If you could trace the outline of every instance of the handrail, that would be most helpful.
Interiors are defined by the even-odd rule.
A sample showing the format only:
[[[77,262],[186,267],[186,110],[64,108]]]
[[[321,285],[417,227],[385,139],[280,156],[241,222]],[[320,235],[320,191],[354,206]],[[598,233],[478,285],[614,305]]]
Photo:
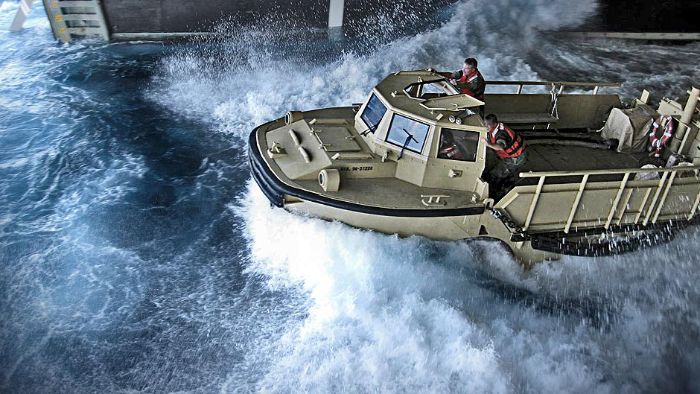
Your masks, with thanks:
[[[510,86],[517,86],[517,90],[515,94],[519,95],[522,94],[524,86],[550,86],[555,97],[561,94],[566,86],[573,87],[592,88],[592,94],[597,95],[601,87],[620,87],[622,83],[588,82],[579,82],[557,81],[487,81],[487,86],[491,85]],[[559,87],[558,92],[556,92],[556,87]]]
[[[521,178],[538,178],[536,186],[530,185],[530,189],[521,189],[503,198],[496,206],[507,211],[508,207],[517,199],[521,199],[519,204],[512,209],[518,210],[521,230],[526,231],[534,227],[538,230],[555,228],[567,234],[579,223],[585,226],[591,226],[589,215],[577,221],[578,214],[583,208],[584,195],[590,190],[602,190],[591,182],[590,177],[599,174],[620,174],[622,178],[607,183],[603,190],[610,195],[609,203],[594,204],[594,209],[599,220],[597,226],[609,230],[614,221],[619,225],[623,223],[646,226],[657,223],[659,219],[666,220],[670,218],[686,217],[690,220],[694,217],[700,205],[700,189],[690,191],[693,195],[688,197],[688,205],[693,204],[688,212],[684,208],[679,212],[663,213],[678,178],[684,171],[694,173],[694,178],[689,178],[694,188],[698,187],[699,165],[680,166],[669,168],[652,168],[576,171],[557,171],[520,173]],[[542,194],[565,192],[569,195],[575,191],[573,202],[568,208],[567,214],[557,213],[554,217],[548,214],[538,215]],[[579,181],[570,183],[568,187],[547,189],[545,183],[548,178],[579,175],[583,178]],[[662,175],[648,183],[634,183],[634,174],[658,172]],[[628,206],[633,193],[638,193],[642,197],[641,204],[635,202],[632,207]],[[560,194],[560,199],[569,199]],[[633,210],[625,217],[628,209]],[[689,193],[687,189],[682,193]]]
[[[567,235],[569,232],[579,205],[588,180],[588,175],[584,175],[582,182],[580,184],[578,192],[576,196],[566,223],[564,231]]]
[[[530,225],[532,219],[538,203],[540,195],[542,191],[544,185],[545,177],[541,177],[539,181],[535,192],[532,197],[523,229],[524,231],[527,230]]]
[[[512,85],[535,86],[549,86],[553,85],[560,86],[568,86],[589,87],[593,88],[598,87],[620,87],[622,83],[612,82],[583,82],[561,81],[510,81],[497,80],[493,81],[486,81],[487,85]]]
[[[530,227],[544,186],[545,180],[552,177],[577,176],[583,176],[582,181],[573,183],[578,183],[578,189],[575,199],[564,224],[564,232],[568,234],[573,223],[583,195],[590,182],[590,176],[599,174],[612,175],[623,175],[622,181],[618,181],[617,191],[609,209],[604,226],[607,231],[618,214],[618,224],[620,223],[631,194],[628,193],[618,213],[618,207],[626,190],[630,187],[630,182],[633,174],[655,172],[661,173],[660,179],[655,179],[656,187],[650,187],[646,190],[640,210],[633,223],[638,224],[641,218],[644,227],[650,222],[655,224],[660,215],[675,179],[679,172],[693,171],[697,180],[700,165],[688,165],[669,168],[649,168],[579,171],[558,171],[521,173],[520,178],[539,178],[537,185],[531,198],[525,222],[522,228],[525,231]],[[698,192],[692,209],[688,215],[691,219],[700,203],[700,192]],[[650,205],[646,206],[653,188],[653,195]]]
[[[612,203],[604,228],[607,230],[610,226],[617,209],[617,207],[624,191],[626,189],[627,185],[630,175],[630,173],[626,173],[623,178],[620,184],[618,191],[615,198]]]
[[[627,174],[631,174],[655,172],[660,173],[679,171],[689,171],[700,170],[700,165],[691,165],[687,166],[677,166],[669,168],[649,168],[627,169],[592,170],[586,171],[559,171],[537,172],[525,172],[518,174],[522,178],[549,177],[579,176],[590,175],[614,175],[618,174],[622,175]]]

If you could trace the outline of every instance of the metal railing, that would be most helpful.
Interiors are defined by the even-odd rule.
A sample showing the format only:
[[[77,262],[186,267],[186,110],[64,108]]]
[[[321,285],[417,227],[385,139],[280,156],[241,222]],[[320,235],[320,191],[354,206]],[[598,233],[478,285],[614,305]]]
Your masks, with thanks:
[[[656,223],[665,203],[678,172],[693,172],[697,178],[700,170],[700,166],[693,166],[689,165],[669,168],[624,169],[580,171],[557,171],[520,173],[520,178],[539,178],[529,206],[523,230],[527,230],[531,223],[546,179],[555,177],[582,176],[580,184],[565,225],[564,232],[569,233],[571,227],[579,207],[581,199],[588,183],[590,176],[601,175],[622,175],[623,179],[619,183],[618,191],[615,196],[603,227],[607,230],[611,225],[616,213],[619,215],[616,225],[621,223],[626,209],[634,189],[627,190],[628,183],[633,175],[644,173],[659,173],[660,177],[650,204],[644,213],[645,207],[652,189],[647,190],[640,207],[640,211],[635,218],[634,224],[638,224],[644,215],[642,224],[646,226],[649,222]],[[688,213],[687,220],[692,219],[700,203],[700,190],[698,190],[691,209]],[[618,205],[624,197],[621,212],[617,212]],[[507,206],[512,201],[508,201],[503,204]],[[514,200],[518,195],[513,195]]]
[[[553,91],[557,91],[557,94],[561,94],[565,87],[569,87],[588,88],[593,90],[593,95],[598,94],[599,89],[602,87],[620,87],[621,83],[584,82],[553,81],[487,81],[487,86],[491,85],[502,86],[517,86],[516,94],[522,94],[524,86],[549,86]]]

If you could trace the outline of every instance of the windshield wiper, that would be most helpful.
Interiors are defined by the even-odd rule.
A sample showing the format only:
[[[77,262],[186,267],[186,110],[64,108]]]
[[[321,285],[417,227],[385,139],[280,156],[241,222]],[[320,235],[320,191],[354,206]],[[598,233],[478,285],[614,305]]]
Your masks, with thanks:
[[[410,133],[404,128],[401,129],[407,134],[407,137],[404,143],[398,156],[397,160],[400,160],[402,157],[405,149],[411,140],[412,140],[417,143],[419,143],[418,142],[411,133]]]
[[[378,127],[380,122],[368,128],[360,133],[360,135],[364,137],[365,136],[371,132],[374,133]]]

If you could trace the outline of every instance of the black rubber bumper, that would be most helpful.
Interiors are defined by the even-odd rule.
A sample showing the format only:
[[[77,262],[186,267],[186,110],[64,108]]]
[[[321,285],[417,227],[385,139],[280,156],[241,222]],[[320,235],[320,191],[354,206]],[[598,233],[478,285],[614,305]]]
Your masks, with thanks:
[[[561,232],[537,234],[530,237],[531,244],[534,249],[566,255],[583,256],[591,257],[615,255],[630,252],[647,247],[663,244],[672,241],[678,232],[692,226],[699,225],[700,217],[695,216],[692,220],[686,221],[681,220],[652,224],[646,226],[636,225],[612,226],[609,230],[602,228],[583,230],[566,234]],[[637,234],[614,242],[606,241],[598,242],[599,235],[604,233],[619,234]]]
[[[285,193],[282,182],[275,178],[263,160],[259,152],[255,143],[255,131],[253,131],[250,136],[249,149],[248,153],[251,172],[253,178],[273,206],[282,207]]]
[[[285,195],[296,197],[308,201],[340,209],[374,215],[398,217],[447,217],[460,216],[481,215],[485,210],[484,206],[453,209],[393,209],[369,206],[337,200],[290,186],[276,177],[265,162],[259,149],[256,138],[257,128],[249,135],[249,161],[253,178],[266,196],[274,206],[282,207]]]

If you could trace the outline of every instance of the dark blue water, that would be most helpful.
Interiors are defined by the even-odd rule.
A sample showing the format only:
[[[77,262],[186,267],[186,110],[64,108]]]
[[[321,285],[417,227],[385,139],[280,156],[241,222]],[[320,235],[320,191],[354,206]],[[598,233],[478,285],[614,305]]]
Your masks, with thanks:
[[[519,1],[464,2],[439,13],[440,26],[396,22],[395,15],[378,16],[366,34],[341,42],[329,42],[319,35],[259,27],[217,42],[168,45],[150,43],[61,45],[54,43],[42,10],[36,10],[23,33],[5,31],[18,4],[6,1],[0,9],[0,392],[235,392],[239,391],[462,392],[700,392],[700,344],[698,233],[694,229],[668,245],[625,256],[603,259],[566,259],[525,272],[496,249],[387,236],[273,210],[249,179],[244,141],[253,126],[293,110],[360,102],[379,79],[397,69],[433,66],[451,68],[466,53],[478,53],[488,78],[621,80],[626,98],[649,86],[657,97],[677,94],[699,80],[698,46],[668,47],[610,43],[570,43],[535,36],[535,30],[574,25],[595,12],[595,3]],[[485,33],[494,22],[510,21],[500,33]],[[475,3],[483,10],[478,15],[468,12]]]
[[[237,218],[225,207],[246,191],[247,170],[243,150],[223,134],[212,132],[211,124],[188,118],[149,97],[148,90],[162,58],[176,49],[153,44],[64,46],[54,44],[44,23],[18,34],[0,33],[0,126],[0,392],[42,392],[219,390],[233,367],[241,368],[250,349],[249,333],[274,338],[280,332],[265,321],[298,322],[295,296],[265,289],[259,281],[241,273],[247,247]],[[3,24],[14,10],[6,3],[2,10]]]

